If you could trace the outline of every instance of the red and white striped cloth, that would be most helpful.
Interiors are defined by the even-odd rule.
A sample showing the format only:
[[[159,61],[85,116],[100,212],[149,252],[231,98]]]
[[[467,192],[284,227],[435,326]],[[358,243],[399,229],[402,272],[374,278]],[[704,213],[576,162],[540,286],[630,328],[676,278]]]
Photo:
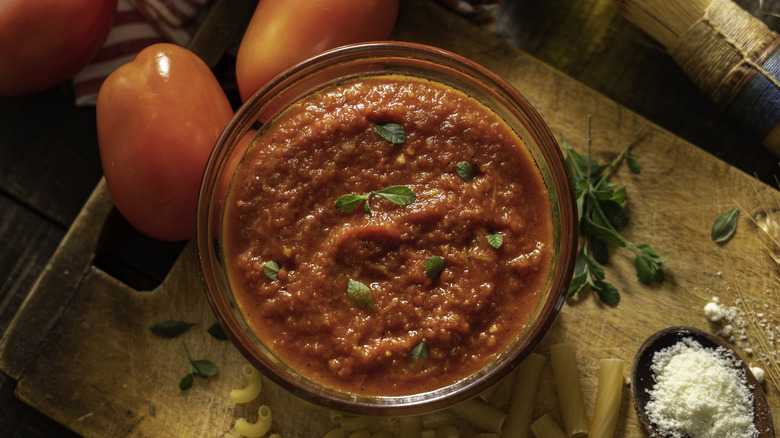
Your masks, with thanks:
[[[133,60],[142,49],[154,43],[166,42],[181,45],[186,45],[196,30],[198,22],[198,15],[210,0],[119,0],[113,26],[103,47],[92,62],[73,77],[76,105],[94,105],[101,85],[106,77],[118,67]],[[437,0],[441,3],[460,13],[480,22],[491,21],[501,0]]]
[[[186,46],[194,32],[194,19],[209,0],[118,0],[117,10],[112,28],[103,47],[89,65],[74,76],[73,81],[77,105],[94,105],[98,92],[105,78],[118,67],[133,60],[142,49],[154,43],[166,42]]]

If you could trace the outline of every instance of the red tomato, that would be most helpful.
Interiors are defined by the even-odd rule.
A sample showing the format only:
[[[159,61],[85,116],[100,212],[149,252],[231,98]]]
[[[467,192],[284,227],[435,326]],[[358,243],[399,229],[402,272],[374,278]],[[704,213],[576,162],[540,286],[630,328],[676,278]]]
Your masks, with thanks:
[[[388,39],[398,14],[398,0],[260,0],[240,45],[236,62],[236,78],[241,96],[244,101],[257,89],[274,76],[294,64],[331,48],[353,43]]]
[[[117,0],[1,0],[0,5],[0,96],[16,96],[45,90],[72,77],[92,60],[104,43],[112,25],[117,6]]]
[[[119,211],[139,231],[155,239],[169,241],[185,240],[193,236],[198,187],[209,155],[219,135],[233,115],[229,101],[213,74],[202,60],[186,49],[170,44],[155,44],[141,51],[134,60],[114,71],[106,80],[100,89],[96,105],[98,138],[102,165],[109,191]]]

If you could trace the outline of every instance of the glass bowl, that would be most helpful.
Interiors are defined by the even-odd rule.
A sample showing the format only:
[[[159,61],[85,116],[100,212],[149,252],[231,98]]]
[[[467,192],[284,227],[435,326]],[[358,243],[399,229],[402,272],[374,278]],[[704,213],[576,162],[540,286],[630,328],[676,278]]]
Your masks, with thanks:
[[[577,215],[574,195],[563,156],[551,132],[532,106],[510,85],[483,67],[458,55],[436,48],[417,44],[396,42],[378,42],[346,46],[326,52],[296,65],[264,85],[245,102],[220,136],[207,164],[199,193],[196,222],[196,241],[202,277],[211,306],[229,338],[250,363],[279,385],[305,400],[349,413],[380,416],[416,415],[445,408],[472,397],[496,383],[532,352],[552,325],[563,303],[572,275],[577,249]],[[423,392],[399,396],[367,396],[339,390],[326,386],[299,373],[274,354],[249,327],[232,292],[223,258],[221,225],[224,202],[234,173],[256,132],[292,103],[322,88],[352,79],[385,74],[400,74],[424,78],[454,87],[493,110],[524,140],[548,190],[551,206],[553,245],[550,271],[539,300],[526,327],[498,357],[479,371],[452,384]]]

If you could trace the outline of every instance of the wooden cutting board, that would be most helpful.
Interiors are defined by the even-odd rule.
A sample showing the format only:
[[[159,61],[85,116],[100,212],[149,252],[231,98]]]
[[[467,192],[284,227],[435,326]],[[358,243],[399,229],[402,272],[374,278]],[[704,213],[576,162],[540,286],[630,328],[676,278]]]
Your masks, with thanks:
[[[161,286],[151,291],[136,291],[95,267],[94,258],[119,219],[104,185],[101,181],[0,343],[0,368],[18,381],[16,396],[83,436],[238,436],[233,426],[240,416],[253,421],[261,403],[271,407],[274,417],[272,430],[287,438],[318,436],[333,427],[326,411],[302,406],[290,395],[267,381],[259,400],[245,405],[233,405],[228,396],[230,390],[244,385],[240,367],[246,362],[229,342],[216,340],[205,332],[214,321],[200,281],[194,245],[190,242]],[[622,301],[616,306],[606,306],[589,293],[567,302],[553,328],[537,351],[548,357],[550,343],[575,343],[588,415],[594,410],[599,359],[615,357],[625,359],[627,378],[636,349],[655,331],[674,325],[688,325],[715,333],[721,326],[707,321],[702,308],[715,296],[724,304],[761,313],[772,331],[778,326],[778,266],[769,255],[775,249],[748,217],[780,208],[780,193],[651,124],[631,152],[642,166],[641,176],[620,169],[612,179],[627,184],[630,223],[623,233],[630,241],[650,243],[661,255],[669,254],[665,283],[648,287],[637,281],[628,251],[614,251],[606,277],[621,290]],[[586,148],[589,116],[593,154],[602,162],[614,157],[646,122],[642,118],[426,0],[403,1],[394,39],[435,45],[471,58],[509,81],[537,108],[554,133],[563,134],[581,152]],[[218,375],[208,380],[197,378],[189,391],[179,391],[178,380],[186,374],[185,343],[193,359],[211,359],[219,368]],[[736,235],[727,244],[714,244],[710,238],[711,225],[722,212],[740,206],[743,210]],[[747,360],[758,364],[767,329],[748,323],[743,338],[734,340],[735,349]],[[545,369],[533,417],[548,413],[561,423],[549,362]],[[616,437],[644,436],[625,386]],[[156,337],[147,328],[168,318],[199,323],[175,340]],[[461,427],[461,436],[474,436],[480,432],[446,410],[421,418],[426,429],[450,422]],[[776,424],[780,410],[776,371],[763,364],[769,374],[764,385]],[[511,378],[501,383],[492,403],[505,411]],[[378,420],[374,427],[396,428],[396,421]]]

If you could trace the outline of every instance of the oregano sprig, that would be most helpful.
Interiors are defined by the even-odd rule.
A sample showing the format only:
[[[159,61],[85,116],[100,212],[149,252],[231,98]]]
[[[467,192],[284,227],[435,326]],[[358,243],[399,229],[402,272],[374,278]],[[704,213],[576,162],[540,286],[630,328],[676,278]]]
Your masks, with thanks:
[[[180,380],[179,385],[180,390],[187,390],[192,387],[194,380],[194,376],[205,378],[211,377],[217,374],[218,370],[216,366],[213,362],[206,360],[192,360],[185,343],[184,345],[185,353],[188,364],[189,372]]]
[[[590,155],[590,135],[588,139],[588,154],[582,154],[575,151],[567,140],[561,136],[566,159],[574,186],[579,216],[579,230],[581,245],[575,266],[575,270],[568,293],[568,298],[590,287],[605,303],[616,304],[620,299],[620,294],[615,286],[605,281],[605,272],[603,267],[609,260],[608,244],[614,246],[628,249],[634,253],[634,265],[638,279],[645,284],[664,281],[664,273],[661,267],[670,256],[661,257],[647,244],[635,244],[627,240],[619,233],[618,229],[628,224],[628,215],[623,205],[627,199],[625,186],[611,182],[609,178],[616,167],[625,159],[630,170],[637,175],[641,172],[641,165],[628,153],[636,140],[632,140],[614,160],[602,165]]]
[[[345,213],[350,212],[356,208],[362,203],[365,213],[372,214],[369,204],[369,200],[372,195],[380,196],[397,205],[408,205],[416,200],[416,195],[409,187],[402,185],[394,185],[383,189],[362,194],[345,194],[336,199],[334,206],[338,210]]]

